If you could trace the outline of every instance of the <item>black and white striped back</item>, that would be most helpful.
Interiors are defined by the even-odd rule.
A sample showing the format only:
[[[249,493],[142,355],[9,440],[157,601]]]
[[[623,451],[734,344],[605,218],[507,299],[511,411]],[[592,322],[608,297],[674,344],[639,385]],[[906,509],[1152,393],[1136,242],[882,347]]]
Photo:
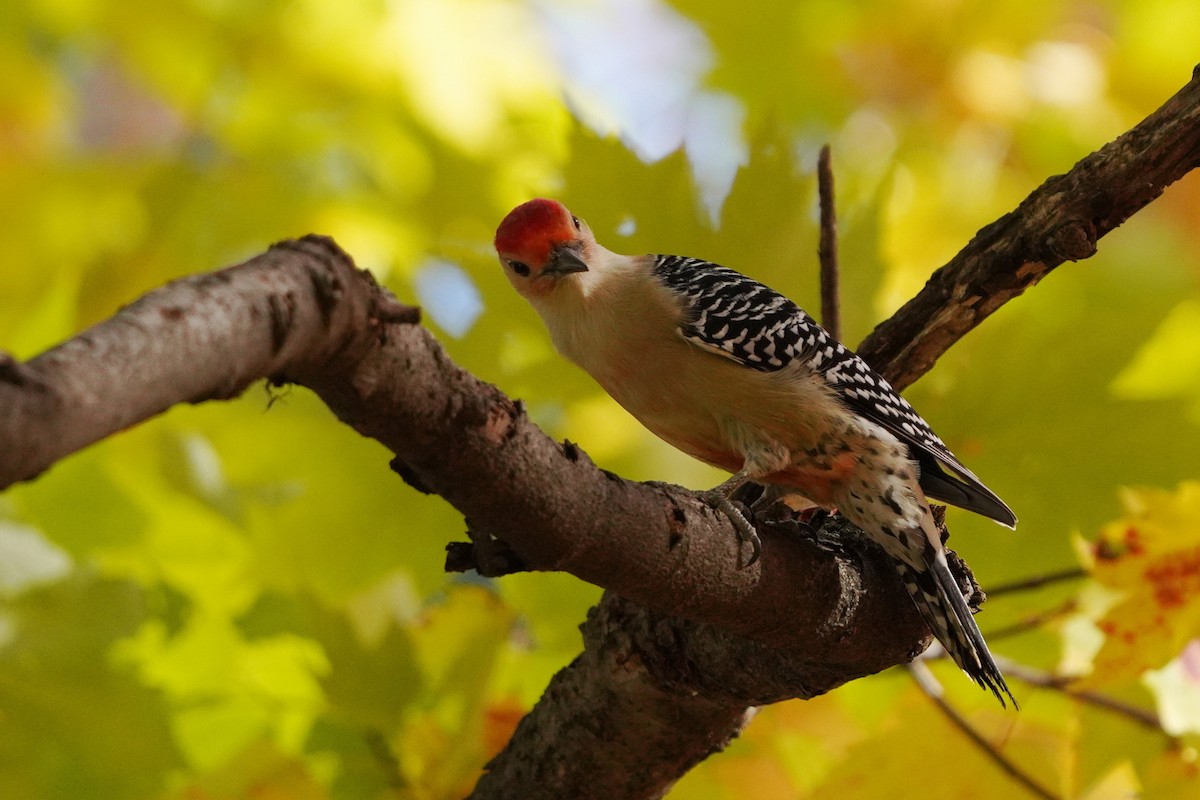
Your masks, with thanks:
[[[667,255],[653,256],[655,275],[682,300],[685,314],[678,327],[682,338],[758,371],[777,371],[800,361],[827,382],[850,408],[893,433],[909,446],[922,469],[922,486],[930,496],[987,516],[1011,527],[1017,520],[1011,510],[954,456],[946,445],[911,406],[859,356],[839,342],[794,302],[764,285],[736,271],[701,259]]]

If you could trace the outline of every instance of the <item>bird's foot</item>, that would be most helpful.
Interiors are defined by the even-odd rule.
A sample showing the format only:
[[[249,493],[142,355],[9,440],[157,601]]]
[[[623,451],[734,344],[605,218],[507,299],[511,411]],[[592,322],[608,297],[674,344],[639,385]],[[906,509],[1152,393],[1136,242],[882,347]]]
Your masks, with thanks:
[[[747,568],[757,561],[761,554],[761,540],[754,526],[730,497],[750,481],[744,477],[735,476],[729,480],[710,490],[698,492],[699,497],[712,508],[720,511],[728,517],[736,532],[741,545],[749,544],[751,551],[750,557],[745,563],[741,563],[739,546],[739,567]],[[669,491],[685,490],[680,486],[666,482],[647,480],[644,484]]]
[[[751,549],[750,558],[744,563],[740,563],[740,551],[739,554],[739,566],[744,569],[754,564],[761,555],[761,540],[754,526],[737,506],[730,500],[730,496],[748,482],[748,478],[739,474],[718,486],[701,494],[702,498],[712,507],[725,513],[736,531],[740,544],[748,544]]]

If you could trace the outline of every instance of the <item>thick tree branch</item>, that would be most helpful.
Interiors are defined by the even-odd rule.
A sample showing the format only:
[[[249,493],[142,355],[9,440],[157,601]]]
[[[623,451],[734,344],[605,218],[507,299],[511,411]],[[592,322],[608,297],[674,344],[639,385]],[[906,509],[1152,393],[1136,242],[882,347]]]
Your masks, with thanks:
[[[572,686],[610,686],[613,721],[626,735],[619,754],[637,761],[609,765],[613,772],[646,777],[644,797],[663,791],[686,768],[737,733],[751,706],[791,697],[808,697],[906,660],[923,648],[929,638],[886,555],[865,541],[832,549],[793,523],[762,524],[764,556],[752,569],[737,569],[737,538],[727,519],[685,490],[631,483],[596,468],[578,446],[551,441],[526,418],[519,404],[457,367],[428,332],[327,239],[312,237],[280,245],[238,267],[171,283],[28,364],[7,359],[0,386],[1,488],[35,476],[64,454],[180,403],[233,396],[259,377],[298,382],[315,390],[343,421],[394,450],[393,467],[415,486],[439,493],[464,513],[474,534],[502,540],[532,569],[563,569],[645,606],[636,631],[604,625],[588,639],[597,649],[562,672],[524,730],[556,732],[540,745],[578,741],[601,753],[593,709],[556,705],[554,698],[576,696]],[[661,763],[661,751],[637,743],[655,731],[680,745],[679,721],[698,726],[671,766]],[[563,796],[560,785],[592,784],[598,793],[572,792],[575,797],[609,797],[596,774],[560,773],[560,783],[539,785],[550,796]],[[497,774],[511,774],[510,755],[495,762]],[[595,672],[611,668],[621,652],[619,676]],[[580,763],[581,754],[561,751],[565,763]],[[539,745],[517,740],[511,753]],[[857,538],[825,532],[825,541]],[[634,712],[647,715],[639,724],[628,725]],[[504,783],[496,797],[514,791]],[[837,517],[826,528],[847,525]],[[528,786],[516,794],[536,796]]]
[[[577,445],[555,443],[530,422],[521,408],[493,386],[481,382],[452,363],[427,330],[418,326],[392,326],[383,345],[365,347],[331,364],[304,363],[287,371],[288,377],[315,390],[344,422],[393,450],[401,472],[417,476],[423,487],[444,497],[463,513],[475,537],[492,537],[507,544],[527,568],[563,570],[665,614],[682,616],[792,654],[806,691],[812,694],[897,663],[922,646],[925,635],[886,559],[869,546],[848,556],[831,552],[784,530],[764,525],[764,557],[750,569],[738,569],[737,538],[728,520],[686,490],[631,483],[598,469]],[[794,696],[797,688],[751,683],[743,701]]]
[[[491,764],[471,797],[477,800],[518,796],[532,798],[656,798],[699,761],[724,747],[752,717],[754,709],[741,699],[730,698],[725,691],[701,692],[693,690],[714,657],[722,659],[719,636],[687,631],[687,623],[663,618],[608,592],[583,627],[585,648],[576,661],[556,675],[534,712],[524,718],[503,755]]]
[[[1157,197],[1170,185],[1200,165],[1200,66],[1186,86],[1134,128],[1077,163],[1067,174],[1051,177],[1026,198],[1018,208],[980,230],[964,249],[932,275],[922,291],[873,331],[858,348],[858,353],[901,390],[923,375],[949,347],[1004,304],[1024,292],[1064,262],[1086,259],[1097,251],[1097,241]]]
[[[751,570],[737,568],[737,539],[728,521],[686,490],[636,484],[597,469],[579,447],[552,441],[527,419],[518,403],[457,367],[423,326],[388,321],[409,314],[327,239],[313,237],[281,245],[237,267],[172,283],[26,365],[9,360],[0,389],[0,417],[5,446],[0,453],[0,488],[35,476],[57,457],[180,403],[233,396],[260,377],[299,382],[315,390],[348,425],[393,449],[396,467],[462,510],[472,530],[505,541],[530,568],[564,570],[668,614],[679,614],[796,654],[818,676],[804,683],[814,693],[901,661],[921,646],[925,635],[886,559],[869,547],[850,556],[831,553],[795,535],[764,527],[765,558]],[[777,688],[750,692],[759,702],[795,693]]]
[[[254,382],[305,360],[318,368],[337,359],[344,344],[378,336],[382,322],[416,318],[416,311],[380,293],[356,289],[355,284],[374,285],[367,274],[358,275],[329,259],[331,241],[311,236],[302,241],[281,243],[244,266],[178,281],[133,303],[111,318],[25,364],[0,352],[0,488],[35,477],[61,457],[164,411],[176,403],[234,398]]]

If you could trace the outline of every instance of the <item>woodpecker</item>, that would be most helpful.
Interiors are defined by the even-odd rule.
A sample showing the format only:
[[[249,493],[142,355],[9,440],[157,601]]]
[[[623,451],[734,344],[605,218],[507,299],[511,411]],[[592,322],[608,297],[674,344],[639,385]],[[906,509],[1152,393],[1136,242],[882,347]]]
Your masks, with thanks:
[[[734,474],[717,489],[737,528],[749,525],[726,497],[750,480],[778,493],[797,493],[826,509],[835,509],[884,547],[923,618],[958,666],[1004,705],[1006,696],[1017,706],[951,573],[927,498],[948,502],[1014,528],[1017,519],[1009,507],[958,460],[918,414],[883,378],[786,297],[734,270],[699,259],[670,255],[618,255],[599,244],[588,225],[555,200],[533,199],[512,210],[499,225],[494,244],[507,278],[543,319],[558,350],[589,373],[621,405],[658,437],[697,459]]]

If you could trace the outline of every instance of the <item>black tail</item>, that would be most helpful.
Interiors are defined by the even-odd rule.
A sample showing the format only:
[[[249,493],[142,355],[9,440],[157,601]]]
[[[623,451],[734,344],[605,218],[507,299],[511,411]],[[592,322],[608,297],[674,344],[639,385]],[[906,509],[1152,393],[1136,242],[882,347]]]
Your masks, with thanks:
[[[1015,708],[1019,708],[991,654],[958,585],[951,574],[943,553],[931,553],[924,570],[917,570],[899,561],[895,563],[904,583],[926,623],[958,666],[981,687],[989,689],[1004,707],[1006,695]]]

